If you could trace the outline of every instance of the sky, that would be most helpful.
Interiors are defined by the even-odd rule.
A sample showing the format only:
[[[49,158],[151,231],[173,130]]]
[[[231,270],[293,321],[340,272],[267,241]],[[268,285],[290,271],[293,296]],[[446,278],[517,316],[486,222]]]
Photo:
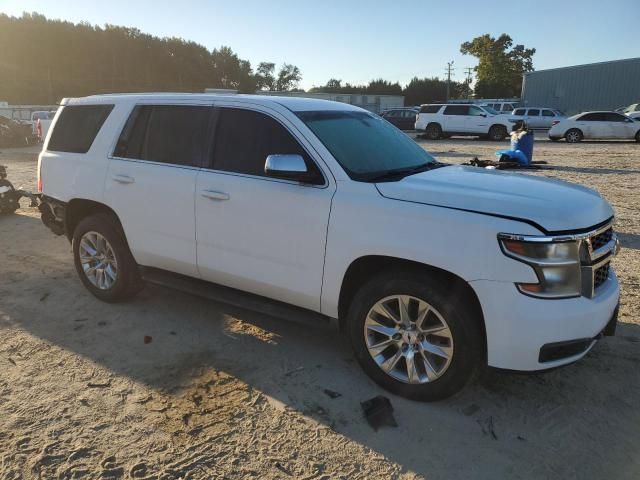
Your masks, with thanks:
[[[640,0],[536,0],[531,2],[483,1],[459,0],[455,2],[394,0],[327,0],[312,3],[290,0],[257,1],[201,0],[0,0],[0,12],[19,17],[24,11],[41,13],[47,17],[75,22],[84,21],[102,26],[106,23],[134,27],[152,35],[180,37],[200,43],[211,49],[224,45],[230,46],[241,58],[249,60],[254,68],[262,61],[292,63],[301,69],[303,78],[300,86],[305,89],[325,84],[328,79],[335,78],[354,84],[367,83],[370,79],[381,78],[406,84],[412,77],[443,76],[447,62],[454,61],[453,80],[463,80],[466,68],[476,66],[476,58],[460,55],[460,44],[486,33],[496,36],[507,32],[515,43],[537,48],[533,67],[542,69],[640,56],[638,29],[640,18]]]

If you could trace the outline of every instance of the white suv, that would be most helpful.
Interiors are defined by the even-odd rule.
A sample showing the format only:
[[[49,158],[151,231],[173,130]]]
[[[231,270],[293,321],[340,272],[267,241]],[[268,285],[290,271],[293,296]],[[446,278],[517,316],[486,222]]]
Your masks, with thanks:
[[[464,136],[468,135],[486,137],[496,141],[503,140],[511,130],[513,124],[510,120],[510,115],[500,114],[492,109],[483,106],[468,104],[430,104],[421,106],[419,113],[416,118],[415,129],[419,131],[424,131],[427,138],[433,140],[454,135]]]
[[[152,94],[148,95],[109,95],[63,100],[39,158],[38,175],[43,223],[70,239],[77,272],[86,288],[102,301],[113,302],[133,297],[149,279],[278,315],[303,313],[318,321],[334,321],[350,335],[356,357],[368,375],[385,388],[413,399],[432,400],[447,397],[462,388],[477,370],[487,365],[514,370],[542,370],[570,363],[584,356],[602,335],[614,332],[620,288],[610,263],[617,250],[611,206],[596,193],[584,187],[536,177],[440,163],[399,130],[374,114],[347,104],[291,97]]]

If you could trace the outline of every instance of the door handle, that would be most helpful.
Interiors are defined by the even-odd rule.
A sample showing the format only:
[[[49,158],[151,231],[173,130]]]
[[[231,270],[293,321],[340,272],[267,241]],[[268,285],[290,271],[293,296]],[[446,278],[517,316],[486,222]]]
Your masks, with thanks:
[[[223,192],[211,190],[205,190],[201,191],[201,196],[212,200],[221,201],[229,200],[230,198],[229,194]]]
[[[135,182],[135,180],[133,177],[126,175],[116,174],[112,176],[113,180],[119,183],[124,184],[130,184]]]

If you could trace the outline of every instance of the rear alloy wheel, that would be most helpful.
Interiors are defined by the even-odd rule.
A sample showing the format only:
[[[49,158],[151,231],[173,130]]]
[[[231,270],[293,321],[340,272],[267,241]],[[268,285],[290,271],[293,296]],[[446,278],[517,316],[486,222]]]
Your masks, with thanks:
[[[88,231],[81,237],[79,247],[79,256],[81,266],[86,277],[93,286],[101,290],[108,290],[115,284],[118,274],[118,269],[117,260],[113,248],[105,237],[99,233],[94,231]]]
[[[489,139],[493,141],[502,141],[507,135],[507,130],[504,126],[500,125],[495,125],[490,128],[488,135]]]
[[[358,291],[352,301],[347,318],[347,326],[356,357],[365,372],[377,383],[391,392],[414,400],[431,401],[447,398],[462,389],[486,362],[483,347],[482,320],[471,306],[473,302],[467,296],[466,289],[451,284],[442,277],[418,272],[394,271],[373,278]]]
[[[583,138],[583,135],[581,131],[577,129],[571,129],[566,132],[565,137],[567,143],[576,143],[580,142]]]
[[[76,270],[84,286],[95,296],[101,300],[111,303],[130,299],[140,291],[144,285],[140,277],[137,265],[130,251],[119,223],[114,215],[107,213],[97,213],[81,220],[75,229],[72,242],[72,248]]]
[[[430,140],[437,140],[441,138],[442,134],[442,128],[437,124],[429,124],[426,129],[425,132],[425,136]]]

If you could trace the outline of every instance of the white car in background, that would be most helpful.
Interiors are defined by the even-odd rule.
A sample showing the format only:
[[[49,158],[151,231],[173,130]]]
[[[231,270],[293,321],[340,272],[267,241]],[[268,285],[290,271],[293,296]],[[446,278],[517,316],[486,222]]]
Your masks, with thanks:
[[[525,108],[516,108],[511,114],[514,120],[523,120],[530,128],[537,129],[549,129],[554,123],[565,119],[566,117],[563,113],[557,110],[549,108],[531,107]]]
[[[584,139],[634,139],[640,143],[640,123],[629,117],[616,112],[602,111],[598,112],[585,112],[573,116],[554,124],[549,131],[549,138],[554,142],[564,137],[568,143],[574,143],[579,142]]]
[[[450,137],[454,135],[487,137],[492,140],[497,141],[503,140],[511,131],[512,125],[510,121],[511,115],[497,113],[492,107],[469,104],[426,104],[421,106],[416,119],[415,130],[424,131],[426,137],[431,140]]]

